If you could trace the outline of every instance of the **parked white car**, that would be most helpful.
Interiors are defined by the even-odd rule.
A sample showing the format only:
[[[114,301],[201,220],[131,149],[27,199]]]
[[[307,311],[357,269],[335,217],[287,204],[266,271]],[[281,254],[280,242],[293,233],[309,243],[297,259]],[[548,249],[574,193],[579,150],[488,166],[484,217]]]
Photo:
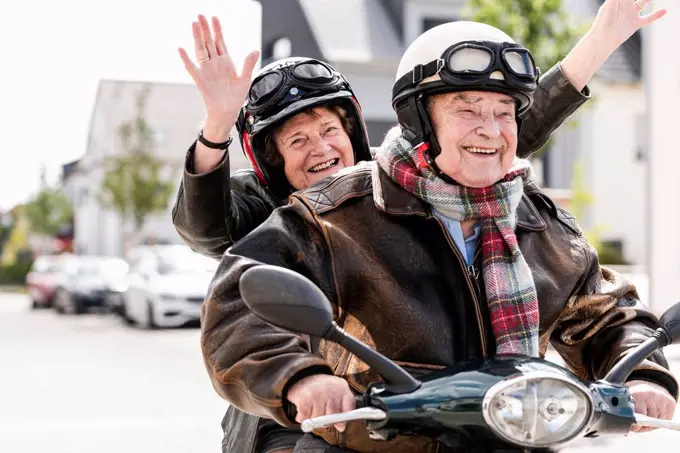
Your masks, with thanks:
[[[99,256],[88,256],[74,255],[63,267],[60,280],[55,290],[54,303],[55,310],[61,314],[82,314],[93,308],[104,309],[108,310],[113,308],[127,286],[127,278],[129,267],[125,261],[117,257]]]
[[[130,261],[131,269],[128,280],[129,286],[123,297],[124,309],[122,315],[128,322],[137,324],[145,328],[168,327],[177,327],[200,320],[200,308],[206,296],[208,287],[219,263],[215,260],[200,255],[183,245],[159,245],[141,247],[129,254],[135,258]]]

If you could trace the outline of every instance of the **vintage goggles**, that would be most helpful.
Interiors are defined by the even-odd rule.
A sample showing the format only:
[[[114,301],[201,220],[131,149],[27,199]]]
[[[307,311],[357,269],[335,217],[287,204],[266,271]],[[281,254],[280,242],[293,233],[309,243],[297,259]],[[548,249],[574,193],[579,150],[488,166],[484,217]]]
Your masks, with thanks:
[[[529,92],[535,90],[540,71],[536,66],[532,56],[527,49],[515,43],[486,41],[464,41],[448,48],[440,58],[424,65],[418,65],[411,71],[402,76],[395,84],[393,90],[393,97],[395,101],[405,95],[404,91],[415,87],[424,79],[439,74],[442,81],[448,85],[468,89],[485,86],[491,80],[507,89],[522,92]],[[499,71],[504,75],[504,80],[498,80],[490,77],[495,71]]]
[[[309,95],[319,95],[334,92],[348,86],[344,78],[330,67],[322,62],[305,60],[289,66],[277,68],[260,76],[253,81],[248,96],[247,110],[253,116],[262,116],[271,110],[284,108],[291,103]]]

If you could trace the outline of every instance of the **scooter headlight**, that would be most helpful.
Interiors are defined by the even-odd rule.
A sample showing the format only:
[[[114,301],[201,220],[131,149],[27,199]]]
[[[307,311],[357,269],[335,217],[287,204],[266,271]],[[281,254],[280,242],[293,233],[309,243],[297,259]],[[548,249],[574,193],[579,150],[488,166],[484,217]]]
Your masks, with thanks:
[[[548,447],[566,443],[584,432],[589,426],[593,412],[593,402],[589,392],[583,385],[567,377],[555,374],[543,373],[531,373],[500,382],[488,390],[483,401],[483,415],[490,428],[501,438],[509,442],[526,447]]]

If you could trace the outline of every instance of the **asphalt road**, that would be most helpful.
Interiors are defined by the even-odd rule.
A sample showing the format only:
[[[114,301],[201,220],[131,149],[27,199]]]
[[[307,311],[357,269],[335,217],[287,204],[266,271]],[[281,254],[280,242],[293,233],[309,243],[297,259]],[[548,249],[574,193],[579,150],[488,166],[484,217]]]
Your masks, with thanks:
[[[125,326],[116,317],[100,314],[64,318],[51,310],[30,311],[25,296],[1,294],[0,302],[0,453],[48,452],[53,453],[132,453],[219,452],[221,439],[220,422],[228,405],[212,389],[200,355],[198,328],[158,331],[145,331]]]
[[[32,311],[25,296],[0,293],[0,453],[219,453],[221,437],[220,422],[227,406],[212,389],[199,352],[199,332],[197,328],[145,331],[127,327],[115,317],[101,313],[67,318],[49,310]],[[624,438],[590,440],[570,448],[569,452],[609,451],[639,453],[651,448],[656,452],[677,452],[680,444],[680,432],[658,431]],[[680,376],[680,349],[672,348],[666,351],[674,371]]]

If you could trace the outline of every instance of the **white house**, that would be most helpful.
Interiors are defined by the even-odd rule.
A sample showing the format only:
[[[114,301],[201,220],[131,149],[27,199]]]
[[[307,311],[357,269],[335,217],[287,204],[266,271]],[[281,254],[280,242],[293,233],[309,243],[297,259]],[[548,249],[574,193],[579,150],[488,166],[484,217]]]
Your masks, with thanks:
[[[145,117],[155,134],[156,154],[166,161],[170,170],[170,176],[179,188],[185,154],[188,147],[197,136],[205,114],[202,100],[195,86],[183,84],[130,82],[111,80],[102,80],[99,85],[94,106],[86,153],[79,162],[77,172],[69,177],[68,184],[77,188],[68,190],[75,193],[75,237],[74,246],[76,253],[121,256],[123,252],[123,226],[119,215],[101,207],[97,200],[103,175],[102,161],[105,156],[122,152],[118,129],[121,124],[135,117],[136,111],[135,103],[138,95],[147,85],[150,89]],[[167,212],[149,218],[143,230],[143,236],[155,236],[157,240],[176,242],[180,241],[171,222],[171,209],[175,195],[169,201]],[[236,139],[230,148],[231,170],[249,167]]]
[[[97,201],[102,179],[102,161],[104,157],[121,152],[118,130],[121,124],[132,119],[136,115],[135,102],[140,92],[146,85],[150,88],[145,117],[155,135],[155,151],[168,165],[169,175],[179,188],[183,162],[188,146],[196,139],[205,115],[204,105],[199,93],[183,67],[172,42],[180,43],[187,49],[193,49],[192,35],[182,33],[199,12],[220,17],[232,57],[238,66],[249,51],[261,48],[261,4],[255,1],[245,0],[224,3],[218,0],[202,0],[181,6],[186,13],[186,21],[181,23],[165,22],[149,42],[169,44],[153,58],[149,58],[149,49],[145,49],[146,41],[135,49],[122,49],[114,57],[125,58],[123,62],[112,58],[107,68],[99,68],[101,73],[108,74],[99,83],[93,108],[85,153],[65,182],[66,191],[75,203],[74,224],[75,235],[74,246],[76,253],[121,256],[124,250],[122,221],[116,213],[102,208]],[[148,237],[153,236],[158,240],[176,242],[180,241],[171,222],[171,208],[174,202],[175,194],[169,201],[167,211],[147,220],[142,235]],[[234,141],[230,147],[231,171],[249,166],[241,150],[236,131],[232,130]],[[250,34],[247,42],[239,41],[244,23]]]
[[[647,210],[638,214],[648,219],[647,241],[646,246],[648,250],[647,270],[650,282],[650,293],[649,298],[652,308],[658,313],[680,299],[680,195],[680,178],[677,171],[680,166],[680,142],[678,138],[678,106],[680,102],[680,59],[677,52],[671,51],[680,40],[680,13],[669,5],[669,12],[662,20],[645,30],[644,65],[648,113],[646,122],[648,145]],[[621,217],[626,219],[635,214],[622,210]]]

